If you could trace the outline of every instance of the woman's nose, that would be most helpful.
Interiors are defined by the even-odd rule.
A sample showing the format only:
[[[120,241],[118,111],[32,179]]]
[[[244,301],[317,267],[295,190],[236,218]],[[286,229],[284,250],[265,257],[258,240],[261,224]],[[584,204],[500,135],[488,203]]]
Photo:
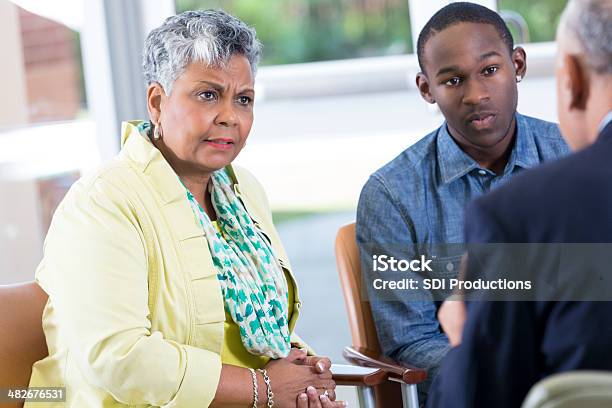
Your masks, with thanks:
[[[238,117],[235,110],[235,106],[233,101],[222,101],[224,102],[221,104],[215,123],[221,126],[231,127],[236,125],[238,121]]]

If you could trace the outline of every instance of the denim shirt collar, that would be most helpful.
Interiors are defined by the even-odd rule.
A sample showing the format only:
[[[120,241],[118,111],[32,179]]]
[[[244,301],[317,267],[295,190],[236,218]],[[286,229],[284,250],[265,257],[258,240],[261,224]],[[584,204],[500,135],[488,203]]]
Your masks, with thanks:
[[[439,129],[436,142],[437,146],[437,159],[441,176],[442,183],[447,184],[467,174],[473,170],[481,168],[476,161],[464,152],[450,136],[446,122]],[[510,174],[514,169],[514,167],[529,168],[534,166],[540,163],[540,161],[533,134],[522,115],[516,113],[515,117],[517,126],[515,143],[503,174]],[[482,169],[488,172],[490,170]]]

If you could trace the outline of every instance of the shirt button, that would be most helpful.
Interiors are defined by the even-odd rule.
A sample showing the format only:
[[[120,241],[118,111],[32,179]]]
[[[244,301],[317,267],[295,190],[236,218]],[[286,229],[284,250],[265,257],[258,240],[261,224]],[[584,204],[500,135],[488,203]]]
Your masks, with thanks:
[[[485,176],[487,174],[485,170],[479,170],[478,172],[481,176]]]

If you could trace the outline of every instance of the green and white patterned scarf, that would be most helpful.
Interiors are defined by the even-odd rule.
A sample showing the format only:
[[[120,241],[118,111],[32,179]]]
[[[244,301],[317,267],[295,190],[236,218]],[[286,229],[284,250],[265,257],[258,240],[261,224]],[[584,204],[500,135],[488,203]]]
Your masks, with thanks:
[[[239,328],[243,345],[251,354],[279,358],[286,357],[290,350],[290,335],[288,325],[288,292],[287,283],[281,267],[268,242],[258,233],[254,224],[242,203],[234,193],[230,179],[225,170],[221,169],[212,174],[211,200],[217,216],[217,221],[222,234],[217,231],[210,219],[191,193],[186,189],[188,198],[192,208],[204,231],[221,286],[226,309]]]

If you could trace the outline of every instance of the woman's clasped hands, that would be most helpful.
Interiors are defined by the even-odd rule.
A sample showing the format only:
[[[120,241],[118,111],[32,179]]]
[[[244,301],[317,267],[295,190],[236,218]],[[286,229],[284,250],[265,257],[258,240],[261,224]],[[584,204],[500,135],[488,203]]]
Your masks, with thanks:
[[[293,348],[286,358],[270,361],[265,367],[271,380],[274,394],[274,405],[283,408],[338,408],[347,406],[345,401],[336,401],[335,389],[336,385],[332,378],[331,367],[331,362],[327,357],[308,356],[306,350]]]

